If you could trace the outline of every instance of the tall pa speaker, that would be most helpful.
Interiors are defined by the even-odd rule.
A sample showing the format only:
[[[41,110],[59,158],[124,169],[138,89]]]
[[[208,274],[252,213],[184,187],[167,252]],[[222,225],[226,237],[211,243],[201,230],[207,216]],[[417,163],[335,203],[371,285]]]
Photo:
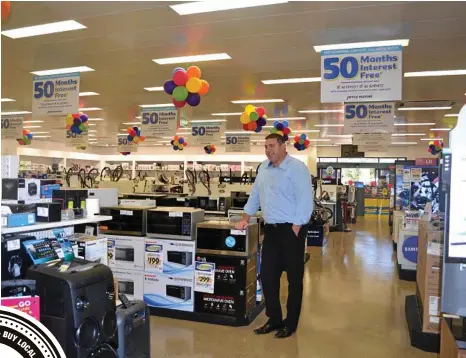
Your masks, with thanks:
[[[62,346],[67,358],[116,358],[117,326],[114,283],[111,270],[105,265],[77,259],[71,262],[60,261],[33,266],[28,269],[27,278],[36,280],[36,294],[40,296],[41,316],[41,321],[51,332]]]

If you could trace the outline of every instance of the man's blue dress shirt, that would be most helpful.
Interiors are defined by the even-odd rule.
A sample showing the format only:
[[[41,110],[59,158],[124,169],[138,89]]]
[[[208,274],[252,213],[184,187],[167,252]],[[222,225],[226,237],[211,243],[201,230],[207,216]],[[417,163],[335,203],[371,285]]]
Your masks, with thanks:
[[[267,224],[290,223],[296,225],[303,225],[308,224],[314,207],[311,176],[307,167],[303,162],[287,154],[286,158],[283,161],[278,167],[274,167],[269,160],[264,161],[260,167],[248,201],[244,208],[245,213],[253,217],[260,207],[265,221]]]

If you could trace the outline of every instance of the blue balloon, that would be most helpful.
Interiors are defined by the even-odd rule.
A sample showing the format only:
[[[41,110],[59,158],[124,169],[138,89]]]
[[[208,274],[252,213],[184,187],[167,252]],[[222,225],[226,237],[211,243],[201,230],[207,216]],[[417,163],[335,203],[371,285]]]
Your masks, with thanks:
[[[137,136],[140,136],[140,130],[138,128],[137,132]]]
[[[262,130],[262,126],[257,126],[257,128],[255,130],[256,133],[260,133]]]
[[[183,144],[184,142],[184,138],[179,138],[178,141],[179,144]]]
[[[276,127],[279,123],[279,121],[274,121],[273,126]]]
[[[84,123],[88,120],[88,116],[86,114],[82,114],[81,116],[80,114],[80,118],[83,123]]]
[[[306,134],[301,134],[300,138],[304,140],[306,139]]]
[[[180,67],[176,67],[172,72],[172,78],[175,73],[176,72],[180,70],[183,70],[184,72],[184,69]]]
[[[284,129],[283,123],[279,123],[275,126],[276,128],[276,129],[281,131],[282,130]]]
[[[175,150],[178,150],[179,149],[178,146],[173,146],[174,151]]]
[[[128,141],[133,141],[133,137],[130,135],[128,135],[127,138]]]
[[[282,122],[282,123],[285,128],[289,126],[289,122],[285,120],[285,121]]]
[[[29,133],[27,136],[28,139],[32,139],[33,136],[32,133]]]

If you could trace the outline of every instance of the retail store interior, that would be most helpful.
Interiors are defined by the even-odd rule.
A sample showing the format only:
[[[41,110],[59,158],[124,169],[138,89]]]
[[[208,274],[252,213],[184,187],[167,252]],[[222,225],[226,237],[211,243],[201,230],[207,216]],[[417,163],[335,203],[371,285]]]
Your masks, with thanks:
[[[275,357],[466,358],[466,220],[463,205],[466,183],[466,2],[314,1],[74,1],[1,1],[1,148],[2,152],[1,305],[26,312],[52,333],[67,358],[112,357]],[[268,223],[259,209],[245,230],[237,229],[260,172],[270,169],[264,146],[267,141],[284,141],[289,155],[307,166],[312,184],[314,209],[305,228],[304,287],[299,328],[287,339],[253,333],[268,321],[261,275],[262,245]],[[280,295],[285,312],[289,281],[283,272]]]

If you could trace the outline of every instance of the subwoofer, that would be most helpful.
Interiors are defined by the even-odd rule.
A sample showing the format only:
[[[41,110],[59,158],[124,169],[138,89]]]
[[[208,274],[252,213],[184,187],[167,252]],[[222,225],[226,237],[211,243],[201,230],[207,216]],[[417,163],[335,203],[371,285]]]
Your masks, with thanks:
[[[41,299],[41,321],[51,332],[62,346],[67,358],[117,358],[117,324],[114,282],[111,270],[105,265],[80,259],[70,262],[60,260],[30,267],[27,274],[27,278],[36,280],[36,293]]]

